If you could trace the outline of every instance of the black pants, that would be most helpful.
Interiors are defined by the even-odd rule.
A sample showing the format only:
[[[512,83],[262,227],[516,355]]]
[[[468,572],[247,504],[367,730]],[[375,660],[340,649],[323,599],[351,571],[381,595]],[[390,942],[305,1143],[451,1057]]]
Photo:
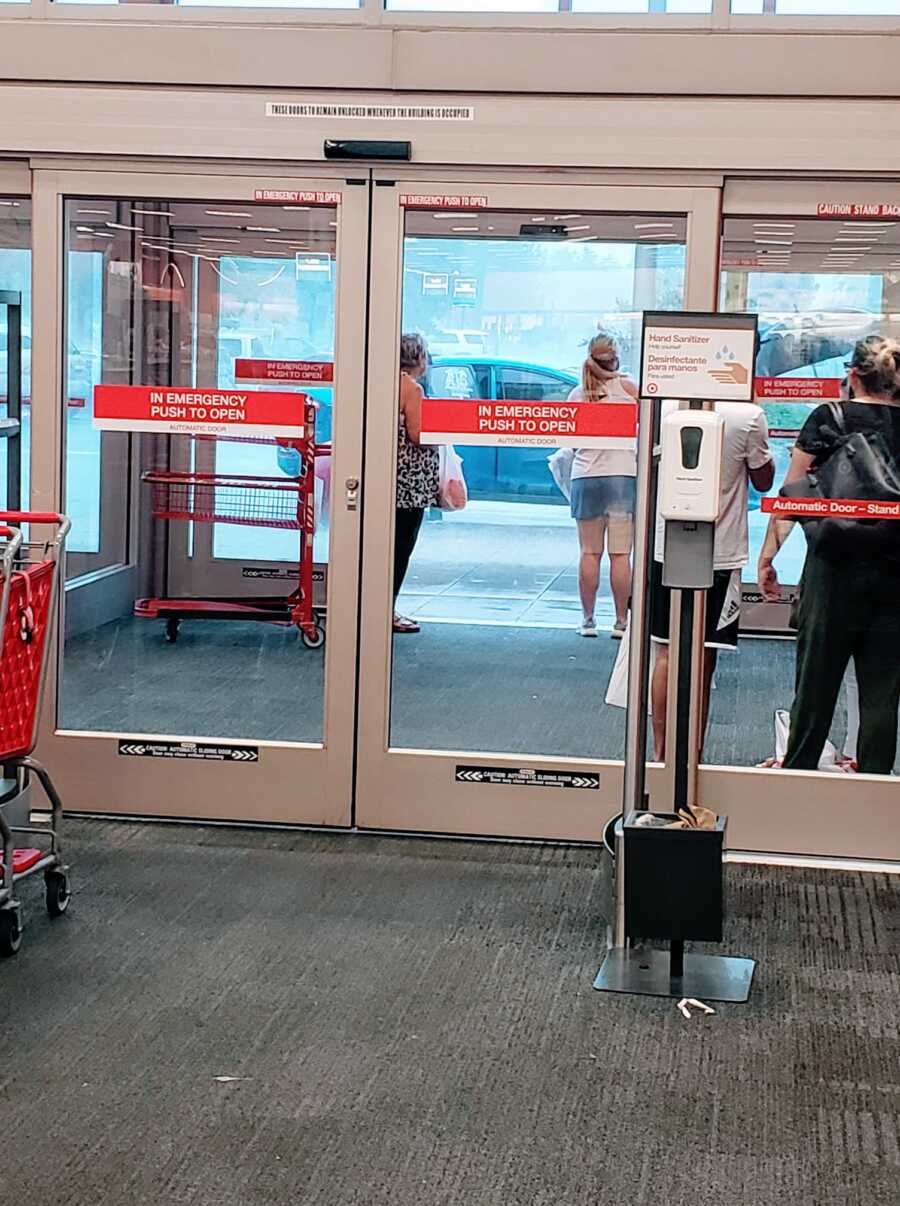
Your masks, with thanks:
[[[900,698],[900,579],[876,564],[828,562],[811,551],[806,561],[797,616],[798,625],[795,698],[791,715],[791,733],[784,764],[787,769],[816,770],[829,731],[843,678],[851,656],[855,662],[860,696],[859,769],[862,773],[890,774],[896,757]]]
[[[424,508],[398,508],[396,510],[394,557],[394,580],[393,593],[395,602],[400,591],[407,571],[410,559],[415,547],[424,515]]]

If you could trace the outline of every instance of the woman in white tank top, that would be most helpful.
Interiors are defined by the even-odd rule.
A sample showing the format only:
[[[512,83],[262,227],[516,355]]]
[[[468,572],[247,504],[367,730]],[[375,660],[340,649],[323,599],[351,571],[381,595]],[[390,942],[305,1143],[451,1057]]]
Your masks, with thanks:
[[[632,545],[636,470],[635,444],[626,447],[576,449],[572,467],[571,512],[577,523],[580,547],[579,588],[583,613],[581,635],[597,637],[594,609],[599,585],[600,565],[604,550],[609,555],[611,588],[616,612],[612,636],[619,640],[624,631],[632,578],[630,557]],[[619,358],[614,337],[601,331],[591,339],[582,372],[582,385],[572,391],[568,400],[610,403],[633,403],[637,398],[637,389],[631,381],[619,374]]]

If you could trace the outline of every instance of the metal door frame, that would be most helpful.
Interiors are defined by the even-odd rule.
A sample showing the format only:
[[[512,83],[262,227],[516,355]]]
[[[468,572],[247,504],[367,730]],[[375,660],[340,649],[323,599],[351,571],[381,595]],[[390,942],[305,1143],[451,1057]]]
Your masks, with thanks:
[[[686,308],[710,310],[717,294],[720,191],[717,187],[620,185],[574,181],[549,173],[519,173],[515,182],[496,173],[408,169],[375,171],[371,274],[379,289],[379,304],[370,307],[369,342],[369,403],[366,452],[366,482],[357,802],[357,823],[362,827],[489,836],[597,841],[606,820],[621,809],[623,762],[486,752],[391,749],[388,744],[391,689],[391,560],[393,535],[397,357],[402,297],[403,210],[399,203],[400,192],[487,195],[489,209],[541,212],[572,209],[603,213],[687,215]],[[456,761],[551,770],[583,768],[601,772],[601,792],[455,783]],[[668,767],[650,767],[650,788],[662,798],[671,785]]]
[[[808,772],[776,771],[750,767],[730,767],[702,764],[698,767],[697,794],[700,803],[730,814],[729,843],[740,849],[778,854],[900,862],[900,825],[897,820],[900,803],[900,781],[895,777]],[[896,202],[896,182],[865,179],[732,177],[726,178],[723,191],[723,214],[764,218],[816,217],[818,202]]]
[[[355,667],[358,598],[359,514],[335,507],[332,519],[326,667],[324,744],[250,741],[259,747],[259,762],[251,765],[120,757],[118,739],[139,734],[78,732],[55,729],[59,684],[59,651],[51,659],[51,683],[42,724],[41,755],[66,787],[66,807],[74,810],[188,818],[346,826],[350,824],[354,759]],[[60,400],[65,330],[62,277],[65,238],[63,202],[66,197],[175,199],[252,204],[256,188],[339,191],[335,397],[335,477],[361,476],[364,373],[366,268],[368,252],[368,190],[345,184],[345,173],[317,164],[272,172],[238,164],[225,173],[204,174],[173,161],[170,170],[122,170],[98,161],[74,170],[35,169],[33,195],[33,324],[35,345],[53,352],[36,358],[33,372],[34,416],[32,505],[37,509],[58,510],[65,452]],[[135,549],[132,543],[128,563],[95,584],[99,592],[133,598]],[[221,744],[242,744],[237,723]],[[194,734],[153,734],[193,740]]]
[[[22,431],[23,305],[22,294],[18,291],[0,289],[0,307],[7,311],[7,348],[6,413],[4,438],[0,446],[0,454],[6,459],[6,510],[22,510]]]

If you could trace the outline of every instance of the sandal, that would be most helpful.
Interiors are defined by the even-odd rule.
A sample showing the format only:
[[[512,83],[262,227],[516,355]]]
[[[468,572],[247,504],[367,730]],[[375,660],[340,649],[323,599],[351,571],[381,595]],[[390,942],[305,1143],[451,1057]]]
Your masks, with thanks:
[[[393,633],[420,633],[420,626],[416,621],[395,614],[393,621]]]

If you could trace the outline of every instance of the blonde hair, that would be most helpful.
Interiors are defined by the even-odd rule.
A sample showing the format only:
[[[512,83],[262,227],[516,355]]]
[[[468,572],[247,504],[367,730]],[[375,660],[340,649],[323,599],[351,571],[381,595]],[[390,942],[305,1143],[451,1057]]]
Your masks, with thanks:
[[[603,379],[599,374],[594,363],[595,358],[613,355],[618,359],[618,350],[615,337],[606,331],[600,330],[591,339],[588,345],[587,354],[582,369],[582,390],[585,401],[599,401],[608,396],[608,392]]]
[[[900,342],[878,335],[872,335],[856,344],[849,367],[856,372],[867,393],[877,397],[885,397],[895,400],[900,400]]]
[[[427,358],[427,345],[423,336],[418,333],[406,333],[401,335],[400,344],[400,371],[406,371],[417,366]]]

